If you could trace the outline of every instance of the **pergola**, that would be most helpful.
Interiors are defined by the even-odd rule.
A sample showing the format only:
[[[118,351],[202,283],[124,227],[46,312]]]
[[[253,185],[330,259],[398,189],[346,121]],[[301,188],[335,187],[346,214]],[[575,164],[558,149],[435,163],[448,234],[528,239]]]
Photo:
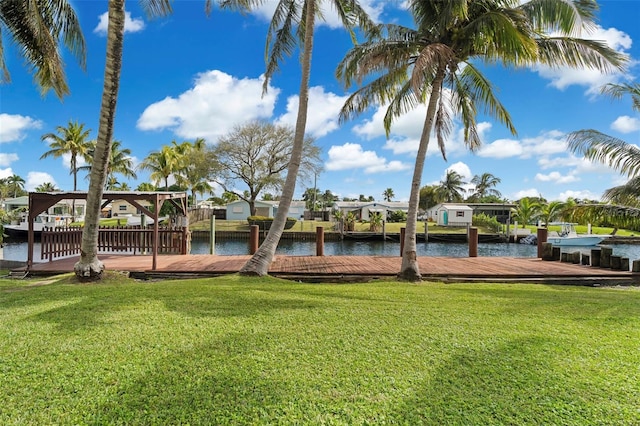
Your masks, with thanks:
[[[140,192],[108,191],[103,193],[102,199],[103,201],[102,207],[103,207],[115,200],[124,200],[137,208],[146,215],[153,218],[153,256],[152,269],[155,270],[157,265],[159,218],[159,213],[164,202],[169,200],[185,217],[187,212],[187,196],[186,192]],[[79,199],[86,200],[87,192],[74,191],[72,192],[29,192],[29,199],[28,222],[28,248],[27,271],[31,268],[33,261],[34,233],[34,220],[40,214],[46,211],[51,207],[63,200],[72,200]],[[146,207],[140,204],[139,201],[147,201],[152,203],[155,207],[154,211],[151,211]]]

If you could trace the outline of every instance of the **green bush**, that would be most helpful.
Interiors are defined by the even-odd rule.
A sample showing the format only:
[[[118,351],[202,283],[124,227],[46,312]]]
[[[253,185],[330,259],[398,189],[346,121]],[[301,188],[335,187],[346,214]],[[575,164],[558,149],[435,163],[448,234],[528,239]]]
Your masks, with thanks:
[[[487,228],[489,230],[497,233],[500,232],[502,226],[495,217],[491,217],[483,213],[478,214],[472,217],[472,225],[474,226]]]
[[[249,225],[258,225],[260,230],[269,230],[273,222],[274,218],[262,216],[249,216],[247,219]],[[284,229],[290,229],[296,224],[297,220],[294,218],[288,217]]]
[[[400,223],[408,221],[407,220],[407,213],[403,211],[399,210],[397,211],[392,211],[392,212],[388,214],[388,222]]]

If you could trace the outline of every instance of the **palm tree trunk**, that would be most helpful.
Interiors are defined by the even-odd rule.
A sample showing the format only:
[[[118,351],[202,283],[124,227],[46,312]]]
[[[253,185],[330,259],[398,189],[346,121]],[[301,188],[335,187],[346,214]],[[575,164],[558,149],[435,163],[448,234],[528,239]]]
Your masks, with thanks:
[[[104,81],[98,134],[91,171],[89,190],[87,196],[87,209],[85,217],[85,225],[83,230],[80,260],[74,266],[76,276],[83,280],[99,280],[104,270],[104,264],[97,258],[98,234],[101,201],[107,174],[119,86],[122,61],[125,11],[125,0],[110,0],[108,14],[109,20]]]
[[[71,159],[71,164],[73,176],[73,192],[77,191],[77,157],[73,153]],[[75,210],[76,212],[75,205],[75,197],[72,201],[72,210],[71,214],[72,218],[72,222],[75,222]]]
[[[266,238],[254,255],[240,270],[240,275],[254,275],[263,276],[267,274],[286,223],[287,216],[295,190],[296,181],[302,157],[308,109],[308,97],[310,73],[313,44],[315,11],[315,0],[307,1],[305,21],[304,51],[302,62],[302,71],[299,94],[299,104],[292,152],[287,171],[287,175],[276,215]]]
[[[416,158],[414,172],[412,180],[404,244],[401,268],[397,278],[409,281],[420,281],[421,277],[417,260],[416,238],[417,224],[417,215],[419,204],[420,187],[426,156],[438,103],[441,93],[441,88],[444,76],[444,70],[440,70],[433,82],[425,121]]]

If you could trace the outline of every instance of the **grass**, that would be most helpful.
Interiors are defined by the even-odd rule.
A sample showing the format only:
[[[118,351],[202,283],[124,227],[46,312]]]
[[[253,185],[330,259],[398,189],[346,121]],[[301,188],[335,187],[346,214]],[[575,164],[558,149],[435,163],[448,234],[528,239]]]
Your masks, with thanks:
[[[70,276],[58,277],[52,282],[0,280],[0,424],[401,424],[573,424],[640,424],[640,290],[529,285],[484,285],[383,282],[353,285],[309,285],[264,278],[227,277],[159,282],[134,282],[120,275],[111,274],[100,284],[76,284]]]

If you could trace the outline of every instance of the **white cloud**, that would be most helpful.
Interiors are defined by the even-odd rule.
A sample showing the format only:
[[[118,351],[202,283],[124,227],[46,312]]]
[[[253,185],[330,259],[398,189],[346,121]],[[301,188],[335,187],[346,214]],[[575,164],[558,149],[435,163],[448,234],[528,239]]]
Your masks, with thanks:
[[[313,112],[307,116],[306,132],[316,138],[321,137],[339,128],[338,121],[339,112],[347,98],[339,96],[333,93],[325,93],[323,87],[316,86],[309,89],[309,99],[308,110]],[[281,116],[276,120],[276,124],[285,125],[295,127],[298,112],[299,96],[294,94],[287,99],[287,112]]]
[[[20,141],[26,137],[25,133],[30,130],[35,129],[40,129],[42,126],[42,122],[27,116],[6,114],[7,113],[0,113],[0,143]]]
[[[8,168],[4,169],[0,169],[0,179],[6,178],[12,176],[14,173],[12,169],[11,168]]]
[[[625,116],[621,116],[616,119],[611,125],[612,129],[625,134],[634,132],[640,130],[640,119],[633,117]]]
[[[202,137],[213,143],[219,137],[229,132],[234,126],[256,119],[265,119],[271,117],[279,90],[269,86],[268,93],[262,96],[262,86],[263,78],[252,79],[248,78],[239,79],[218,70],[198,74],[192,88],[181,94],[176,98],[168,97],[147,107],[138,120],[137,128],[144,131],[169,129],[179,136],[185,138],[193,138]]]
[[[559,193],[559,201],[565,201],[570,198],[581,199],[595,200],[599,200],[602,196],[595,194],[588,190],[584,190],[578,191],[569,190]]]
[[[145,26],[144,20],[141,18],[132,18],[130,12],[125,12],[125,33],[129,32],[130,33],[138,32],[143,30]],[[99,21],[98,25],[94,28],[93,32],[97,34],[105,36],[108,30],[108,11],[99,16]]]
[[[508,139],[498,139],[493,142],[486,144],[478,151],[477,155],[481,157],[496,158],[520,157],[523,153],[523,146],[519,141]]]
[[[13,153],[0,153],[0,167],[6,167],[10,165],[11,163],[19,160],[19,156],[17,154]]]
[[[537,197],[540,195],[540,191],[534,188],[529,188],[531,189],[526,189],[516,192],[512,198],[511,196],[512,199],[517,200],[518,200],[525,197]]]
[[[446,177],[446,173],[449,171],[453,171],[457,172],[461,177],[462,175],[463,180],[468,181],[474,177],[468,165],[462,162],[457,162],[448,167],[442,177],[443,181]]]
[[[388,162],[385,158],[379,157],[375,151],[363,151],[361,144],[349,143],[345,143],[344,145],[331,147],[328,152],[329,160],[326,165],[326,169],[332,171],[358,169],[364,169],[364,173],[373,173],[395,171],[406,170],[410,166],[395,160]]]
[[[579,181],[579,177],[578,179],[573,172],[566,175],[563,175],[556,171],[554,171],[545,175],[538,172],[535,176],[535,181],[546,182],[550,182],[558,184],[564,184]]]
[[[538,66],[537,71],[541,77],[551,80],[550,85],[560,90],[563,90],[572,85],[578,85],[587,86],[587,93],[594,94],[599,93],[599,88],[605,84],[617,80],[622,73],[618,71],[608,74],[604,74],[596,70],[586,68],[582,69],[576,69],[564,67],[558,68],[551,68],[547,66]],[[621,53],[631,48],[632,40],[630,36],[625,33],[614,28],[605,29],[597,25],[595,30],[588,34],[581,34],[580,37],[586,39],[604,41],[612,48]]]
[[[50,182],[57,187],[57,184],[55,180],[49,173],[41,172],[32,172],[34,171],[28,173],[25,184],[25,189],[28,191],[34,191],[36,187],[44,183]]]

